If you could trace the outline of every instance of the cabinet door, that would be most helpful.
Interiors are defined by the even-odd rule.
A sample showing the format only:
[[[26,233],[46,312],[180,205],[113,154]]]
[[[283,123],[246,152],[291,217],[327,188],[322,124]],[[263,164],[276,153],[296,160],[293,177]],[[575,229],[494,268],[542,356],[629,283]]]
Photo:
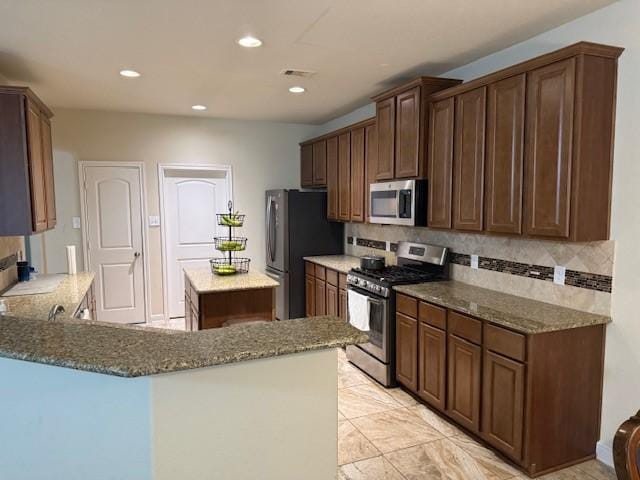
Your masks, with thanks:
[[[318,316],[326,315],[326,285],[325,281],[315,277],[315,315]]]
[[[40,232],[47,229],[46,192],[46,182],[44,168],[40,111],[31,101],[27,100],[27,126],[29,167],[32,209],[32,226],[34,232]]]
[[[487,146],[485,184],[486,188],[485,199],[485,230],[491,232],[518,234],[522,233],[522,188],[523,166],[525,98],[526,75],[522,74],[488,85],[487,124]]]
[[[416,87],[401,94],[396,97],[396,125],[395,148],[395,178],[401,178],[416,177],[420,175],[420,138],[420,87]]]
[[[479,432],[480,422],[480,413],[481,363],[482,355],[480,347],[450,334],[448,338],[448,383],[447,410],[452,418],[466,428],[472,431]]]
[[[365,131],[364,126],[351,130],[351,139],[350,143],[351,149],[351,182],[350,189],[351,193],[350,216],[351,221],[356,222],[363,222],[365,217],[364,206],[365,165]]]
[[[419,326],[419,388],[418,393],[420,397],[433,406],[441,410],[445,410],[446,374],[446,332],[421,322]]]
[[[312,181],[314,186],[326,186],[327,182],[327,174],[326,151],[326,140],[320,140],[320,141],[313,143],[313,151],[312,155],[313,159],[313,179]]]
[[[396,312],[396,379],[402,384],[413,392],[417,392],[418,388],[418,321],[402,314]]]
[[[375,123],[365,127],[365,176],[366,178],[364,191],[365,203],[365,217],[368,222],[370,216],[369,201],[370,184],[376,182],[378,148],[377,137],[377,128]]]
[[[486,86],[467,92],[456,97],[454,158],[453,187],[453,228],[462,230],[482,231],[483,227],[485,137],[486,103]]]
[[[309,275],[305,275],[305,312],[307,317],[315,316],[315,280],[313,276]]]
[[[350,221],[350,209],[351,197],[350,193],[351,173],[351,164],[350,133],[346,132],[338,136],[338,216],[339,220],[346,221]]]
[[[328,283],[326,285],[326,314],[332,316],[339,316],[338,295],[338,288],[335,286]]]
[[[527,74],[527,96],[525,169],[524,231],[526,235],[567,238],[569,234],[570,206],[570,189],[572,150],[575,83],[575,59],[571,58],[532,71]]]
[[[395,96],[376,103],[376,119],[377,131],[378,149],[376,175],[376,180],[388,180],[393,179],[394,175],[395,134]]]
[[[451,228],[451,204],[454,122],[454,97],[437,102],[430,105],[429,136],[428,148],[429,152],[429,173],[428,178],[429,182],[428,195],[428,226],[435,228]]]
[[[54,185],[53,160],[52,150],[51,127],[50,120],[41,114],[42,159],[43,158],[45,186],[45,193],[47,220],[47,229],[55,228],[56,222],[55,192]]]
[[[524,365],[489,351],[485,351],[484,358],[482,436],[490,443],[504,453],[516,460],[520,460],[522,456],[524,409],[524,395],[525,369]]]
[[[348,319],[347,295],[346,289],[339,288],[338,293],[338,316],[346,322]]]
[[[326,140],[327,177],[327,217],[331,220],[338,220],[338,201],[339,189],[338,166],[338,136]]]
[[[313,186],[313,145],[311,144],[301,145],[301,186],[305,187],[309,187]]]

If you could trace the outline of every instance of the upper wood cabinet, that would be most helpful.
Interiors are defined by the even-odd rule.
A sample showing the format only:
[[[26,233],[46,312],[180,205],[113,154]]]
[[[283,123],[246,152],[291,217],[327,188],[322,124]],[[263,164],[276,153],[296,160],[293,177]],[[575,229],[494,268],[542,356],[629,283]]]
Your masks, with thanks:
[[[452,97],[431,104],[430,109],[429,132],[429,181],[427,210],[428,214],[427,225],[433,228],[451,228],[451,202],[454,134],[454,98]]]
[[[327,179],[327,218],[330,220],[338,220],[338,204],[339,188],[338,165],[338,136],[334,136],[326,140]]]
[[[351,159],[350,132],[346,132],[338,135],[338,220],[349,221],[351,212],[350,208],[351,202],[350,188],[351,186]]]
[[[28,235],[41,232],[55,227],[56,221],[52,145],[50,120],[52,113],[35,95],[30,89],[22,87],[0,87],[0,167],[0,236],[21,235]]]
[[[408,178],[425,178],[427,173],[425,135],[427,128],[427,98],[432,93],[459,84],[460,80],[431,77],[421,77],[411,82],[391,89],[381,93],[373,98],[376,103],[376,122],[378,130],[378,149],[376,173],[376,180],[386,180]]]
[[[351,197],[350,216],[351,221],[356,222],[363,222],[365,218],[365,127],[361,126],[351,130],[351,164],[350,193]]]
[[[583,42],[568,47],[431,95],[429,135],[429,226],[470,231],[482,231],[575,241],[607,240],[609,236],[617,60],[624,49]],[[443,126],[448,100],[456,102],[453,189],[453,210],[449,212],[443,180],[446,171],[451,131]]]
[[[520,74],[488,85],[487,125],[485,183],[485,230],[489,232],[518,234],[522,233],[522,197],[525,105],[525,74]]]
[[[486,86],[456,96],[454,147],[453,191],[453,225],[455,229],[477,231],[481,231],[483,226],[484,176],[485,146],[486,104]]]
[[[320,187],[326,187],[327,183],[327,147],[325,138],[315,141],[303,142],[300,146],[301,151],[300,155],[301,169],[301,186],[309,188]]]
[[[370,212],[369,203],[370,199],[369,196],[370,184],[375,183],[377,171],[376,169],[378,164],[377,160],[378,150],[377,130],[375,121],[371,121],[365,127],[365,167],[366,175],[364,192],[365,204],[365,213],[366,221],[369,222]]]

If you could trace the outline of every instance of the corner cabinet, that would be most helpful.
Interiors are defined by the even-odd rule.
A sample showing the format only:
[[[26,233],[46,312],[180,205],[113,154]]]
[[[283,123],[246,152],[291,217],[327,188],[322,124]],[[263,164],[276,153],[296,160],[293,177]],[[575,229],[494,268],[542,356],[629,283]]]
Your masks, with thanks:
[[[0,236],[29,235],[54,228],[56,224],[56,218],[51,130],[51,112],[35,95],[30,89],[21,87],[0,87],[0,130],[2,137],[0,144]]]
[[[609,239],[617,60],[624,49],[584,42],[573,45],[431,95],[429,99],[429,210],[428,227],[475,232],[488,232],[581,242]],[[454,108],[453,133],[449,115]],[[453,184],[452,192],[447,191],[449,182]],[[449,166],[453,154],[453,167]],[[452,209],[448,203],[451,195]]]
[[[322,139],[315,142],[305,142],[300,145],[300,160],[301,186],[307,188],[319,188],[326,187],[327,183],[327,149],[326,140]]]
[[[347,321],[346,286],[346,274],[330,269],[306,260],[305,265],[305,293],[306,315],[308,317],[326,315],[337,316]]]
[[[426,137],[428,118],[428,98],[430,94],[459,84],[460,80],[449,79],[434,77],[421,77],[410,82],[383,92],[372,98],[376,103],[377,145],[376,173],[375,178],[377,181],[410,178],[426,178],[427,172]]]
[[[425,403],[508,457],[531,476],[538,476],[593,457],[599,436],[599,422],[602,391],[605,325],[597,325],[535,334],[523,333],[406,295],[398,293],[396,300],[396,380]]]

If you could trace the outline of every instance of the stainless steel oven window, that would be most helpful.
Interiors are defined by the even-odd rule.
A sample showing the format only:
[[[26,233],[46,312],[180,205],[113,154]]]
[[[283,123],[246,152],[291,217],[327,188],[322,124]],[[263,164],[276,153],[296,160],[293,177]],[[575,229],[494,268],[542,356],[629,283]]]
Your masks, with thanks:
[[[371,191],[371,216],[389,218],[394,218],[397,216],[398,200],[397,195],[399,191],[393,190],[388,190],[384,191]]]

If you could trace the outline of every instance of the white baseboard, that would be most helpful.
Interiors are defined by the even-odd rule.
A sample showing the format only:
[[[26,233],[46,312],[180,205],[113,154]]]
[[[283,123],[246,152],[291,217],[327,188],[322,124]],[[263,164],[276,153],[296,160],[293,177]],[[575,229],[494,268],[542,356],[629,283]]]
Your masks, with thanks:
[[[614,468],[613,454],[611,446],[600,441],[597,443],[596,450],[596,458],[601,462],[613,468]]]

